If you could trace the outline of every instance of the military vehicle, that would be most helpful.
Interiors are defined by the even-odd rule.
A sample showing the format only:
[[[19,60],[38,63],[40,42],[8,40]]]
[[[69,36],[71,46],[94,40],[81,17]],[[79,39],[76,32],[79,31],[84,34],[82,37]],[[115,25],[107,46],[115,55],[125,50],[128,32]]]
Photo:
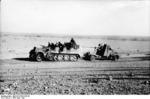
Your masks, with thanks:
[[[114,60],[114,61],[119,59],[119,56],[117,52],[116,52],[112,49],[111,48],[109,45],[105,44],[101,45],[103,44],[99,44],[98,47],[95,47],[93,52],[87,52],[83,55],[83,59],[92,61],[93,60],[97,59],[102,60]]]
[[[77,51],[79,49],[79,45],[77,45],[73,38],[69,41],[71,42],[67,42],[63,44],[59,42],[55,44],[53,43],[48,43],[48,46],[43,46],[39,48],[35,47],[29,52],[29,59],[34,61],[38,61],[39,62],[44,60],[55,61],[77,61],[80,56]]]

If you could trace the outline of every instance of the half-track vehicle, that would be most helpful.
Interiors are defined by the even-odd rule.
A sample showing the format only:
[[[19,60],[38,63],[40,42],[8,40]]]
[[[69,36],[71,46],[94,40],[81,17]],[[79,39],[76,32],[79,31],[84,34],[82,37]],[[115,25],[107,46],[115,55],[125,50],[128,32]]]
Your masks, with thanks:
[[[63,44],[61,42],[55,43],[57,44],[52,43],[48,43],[48,46],[43,46],[39,48],[35,47],[29,52],[29,59],[33,61],[37,61],[39,62],[44,60],[55,61],[77,61],[80,56],[77,51],[79,49],[79,45],[77,45],[73,38],[72,38],[70,42],[67,42]]]
[[[112,49],[109,45],[105,44],[101,45],[103,44],[99,44],[98,47],[95,47],[93,52],[88,52],[84,53],[83,58],[83,59],[92,61],[93,60],[97,59],[98,60],[113,60],[114,61],[119,59],[119,54]]]

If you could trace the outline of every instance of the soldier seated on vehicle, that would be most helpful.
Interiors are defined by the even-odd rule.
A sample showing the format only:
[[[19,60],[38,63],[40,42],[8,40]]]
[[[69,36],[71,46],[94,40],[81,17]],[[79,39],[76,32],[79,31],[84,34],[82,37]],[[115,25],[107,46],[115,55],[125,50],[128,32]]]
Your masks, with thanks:
[[[111,45],[107,45],[108,49],[111,50],[113,49],[109,46]]]
[[[98,44],[98,46],[101,46],[101,44]]]
[[[75,44],[76,44],[75,40],[72,38],[71,37],[70,43]]]
[[[72,47],[73,44],[69,42],[69,44],[67,41],[65,44],[64,42],[64,47],[68,50],[70,50],[73,46]]]
[[[63,51],[64,47],[64,45],[60,42],[58,42],[57,45],[59,48],[59,53]]]
[[[34,47],[30,52],[30,54],[34,54],[36,49],[35,45]]]
[[[98,48],[100,51],[103,47],[103,45],[102,44],[98,44]]]
[[[34,46],[33,50],[35,51],[36,47]]]
[[[48,47],[51,47],[51,43],[49,41],[48,43]]]
[[[50,46],[51,50],[55,50],[56,47],[54,43],[51,43]]]
[[[103,44],[98,44],[98,46],[96,54],[102,56],[104,55],[104,52],[106,48],[106,44],[101,45]]]

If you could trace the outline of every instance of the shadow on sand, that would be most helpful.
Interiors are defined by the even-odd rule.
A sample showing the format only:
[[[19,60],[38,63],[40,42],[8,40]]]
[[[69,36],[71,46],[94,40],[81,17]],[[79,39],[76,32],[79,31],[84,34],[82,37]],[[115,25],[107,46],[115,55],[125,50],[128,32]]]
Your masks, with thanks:
[[[126,60],[128,61],[149,61],[150,59],[150,55],[145,55],[147,56],[137,57],[131,57]],[[31,60],[27,57],[20,57],[22,58],[18,57],[20,58],[13,58],[14,60],[23,61],[35,62],[36,61]],[[107,61],[109,60],[102,59],[98,59],[101,61]],[[120,62],[125,61],[121,59],[120,61],[120,58],[118,62]],[[45,61],[47,61],[46,59]],[[84,59],[83,58],[83,60],[84,60]]]
[[[13,58],[14,60],[25,61],[32,61],[28,58]]]
[[[135,57],[133,58],[138,59],[142,61],[149,60],[150,60],[150,56],[145,56],[147,57]]]

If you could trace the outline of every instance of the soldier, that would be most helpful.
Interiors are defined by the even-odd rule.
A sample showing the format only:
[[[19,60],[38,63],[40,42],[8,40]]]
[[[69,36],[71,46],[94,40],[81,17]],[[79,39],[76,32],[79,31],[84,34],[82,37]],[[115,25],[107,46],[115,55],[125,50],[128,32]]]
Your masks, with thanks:
[[[51,47],[51,43],[49,41],[48,43],[48,47]]]
[[[98,49],[101,50],[103,46],[102,44],[98,44]]]
[[[54,43],[50,43],[52,44],[50,45],[52,50],[55,50],[56,47]]]
[[[76,44],[75,40],[74,40],[72,37],[70,41],[72,44]]]
[[[59,52],[59,53],[63,51],[64,47],[64,45],[60,42],[58,42]]]

